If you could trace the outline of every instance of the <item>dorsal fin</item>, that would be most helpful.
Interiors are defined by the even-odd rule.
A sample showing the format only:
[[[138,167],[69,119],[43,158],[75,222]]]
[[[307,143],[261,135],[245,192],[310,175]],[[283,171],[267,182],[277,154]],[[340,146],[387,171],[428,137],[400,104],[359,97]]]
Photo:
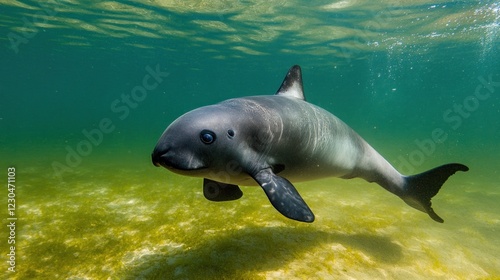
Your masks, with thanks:
[[[276,95],[280,95],[285,96],[297,98],[302,100],[306,100],[303,91],[303,87],[301,69],[299,65],[293,65],[289,70],[276,94]]]

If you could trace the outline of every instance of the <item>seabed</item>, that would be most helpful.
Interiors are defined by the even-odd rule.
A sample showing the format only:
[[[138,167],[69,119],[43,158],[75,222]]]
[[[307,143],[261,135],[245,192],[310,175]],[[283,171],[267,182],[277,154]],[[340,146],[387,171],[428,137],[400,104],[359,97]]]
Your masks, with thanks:
[[[433,201],[434,208],[445,220],[444,224],[436,223],[424,214],[409,207],[401,200],[377,186],[359,179],[345,180],[336,178],[296,184],[297,188],[316,215],[316,221],[310,225],[286,219],[273,208],[259,187],[241,187],[245,195],[238,201],[216,203],[208,201],[202,196],[201,179],[179,176],[160,169],[110,169],[98,164],[59,178],[51,178],[36,168],[20,169],[18,179],[24,178],[23,187],[18,190],[19,204],[18,259],[15,279],[284,279],[500,279],[500,270],[497,260],[499,250],[498,235],[500,219],[496,213],[499,192],[478,192],[479,184],[462,180],[456,174]],[[40,189],[40,182],[53,182],[44,186]]]

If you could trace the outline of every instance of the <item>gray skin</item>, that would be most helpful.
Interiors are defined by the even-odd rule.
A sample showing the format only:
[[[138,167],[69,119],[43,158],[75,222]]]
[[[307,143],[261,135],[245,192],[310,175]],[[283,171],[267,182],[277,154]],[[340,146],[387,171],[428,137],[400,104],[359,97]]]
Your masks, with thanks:
[[[291,183],[329,177],[353,178],[358,177],[378,184],[401,198],[409,205],[421,211],[428,213],[431,218],[439,222],[444,222],[432,209],[430,200],[438,191],[447,178],[457,171],[468,171],[467,166],[460,164],[447,164],[415,176],[403,176],[374,149],[346,124],[326,110],[306,102],[303,93],[301,70],[297,65],[290,69],[277,93],[271,96],[256,96],[226,100],[218,104],[199,108],[182,115],[167,128],[159,140],[152,154],[153,163],[157,166],[162,166],[173,172],[184,175],[204,178],[204,193],[207,198],[214,201],[237,200],[242,194],[237,185],[260,185],[275,208],[288,218],[305,222],[314,222],[314,215]]]

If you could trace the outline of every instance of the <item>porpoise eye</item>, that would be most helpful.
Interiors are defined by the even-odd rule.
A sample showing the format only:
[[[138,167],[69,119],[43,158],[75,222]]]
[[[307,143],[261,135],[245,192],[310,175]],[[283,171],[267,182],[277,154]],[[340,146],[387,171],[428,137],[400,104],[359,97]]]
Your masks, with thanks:
[[[234,137],[235,133],[232,129],[230,129],[227,131],[227,135],[231,138]]]
[[[200,134],[200,138],[203,143],[208,144],[212,144],[216,139],[216,134],[213,132],[209,130],[202,130]]]

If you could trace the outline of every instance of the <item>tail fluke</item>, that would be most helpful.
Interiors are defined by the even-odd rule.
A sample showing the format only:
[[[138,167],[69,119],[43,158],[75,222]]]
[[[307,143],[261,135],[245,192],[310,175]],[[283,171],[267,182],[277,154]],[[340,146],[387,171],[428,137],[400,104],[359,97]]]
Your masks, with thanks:
[[[405,192],[401,197],[407,204],[416,209],[426,213],[434,220],[443,224],[444,220],[435,213],[431,206],[431,198],[436,195],[446,180],[457,171],[469,171],[468,167],[462,164],[453,163],[440,166],[420,174],[405,177]]]

